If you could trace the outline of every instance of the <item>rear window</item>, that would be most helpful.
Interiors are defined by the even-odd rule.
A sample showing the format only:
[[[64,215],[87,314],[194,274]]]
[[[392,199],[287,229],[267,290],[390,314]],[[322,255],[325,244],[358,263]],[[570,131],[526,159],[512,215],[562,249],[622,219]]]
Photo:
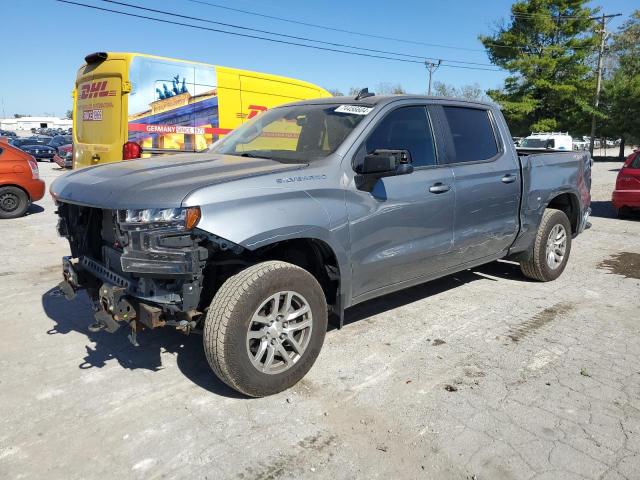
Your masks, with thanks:
[[[630,164],[630,166],[629,167],[633,169],[640,169],[640,153],[637,153],[635,157]]]
[[[450,163],[469,162],[489,159],[497,155],[498,151],[494,130],[487,110],[471,108],[444,106],[443,108],[452,138],[453,148],[450,157]]]

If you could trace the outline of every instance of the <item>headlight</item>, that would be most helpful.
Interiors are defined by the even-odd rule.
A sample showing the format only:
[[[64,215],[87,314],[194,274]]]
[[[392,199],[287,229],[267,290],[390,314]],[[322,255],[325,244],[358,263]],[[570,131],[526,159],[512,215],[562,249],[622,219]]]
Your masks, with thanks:
[[[154,225],[161,226],[172,226],[181,229],[190,230],[197,225],[200,218],[200,207],[189,207],[187,208],[149,209],[134,209],[120,210],[118,213],[118,220],[121,226],[129,226],[133,227],[140,226],[150,226]]]

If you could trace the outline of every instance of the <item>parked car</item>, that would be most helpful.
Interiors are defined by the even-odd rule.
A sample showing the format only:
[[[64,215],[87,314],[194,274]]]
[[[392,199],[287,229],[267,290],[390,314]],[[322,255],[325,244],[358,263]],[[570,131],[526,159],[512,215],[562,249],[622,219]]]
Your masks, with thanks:
[[[501,110],[492,104],[415,96],[377,97],[363,91],[359,96],[309,100],[272,108],[249,120],[205,152],[158,157],[139,162],[119,162],[78,170],[57,178],[50,189],[58,205],[59,233],[68,239],[72,255],[63,259],[61,290],[71,299],[77,289],[85,288],[98,307],[92,330],[116,331],[122,323],[130,325],[133,344],[140,329],[171,326],[185,333],[201,331],[207,359],[214,372],[229,386],[249,396],[265,396],[293,386],[312,367],[323,343],[330,311],[341,327],[345,308],[382,295],[503,258],[519,262],[525,276],[541,281],[553,281],[564,271],[574,239],[586,227],[590,209],[591,162],[589,152],[552,152],[518,156]]]
[[[16,218],[25,214],[31,203],[39,200],[44,196],[45,186],[43,181],[39,179],[39,171],[37,163],[33,157],[25,152],[5,142],[0,142],[0,219]]]
[[[14,131],[4,130],[0,130],[0,137],[16,137],[17,135]]]
[[[37,145],[42,146],[47,145],[51,141],[51,137],[39,136],[34,136],[26,138],[22,137],[14,138],[9,139],[9,143],[18,148],[21,148],[27,146]]]
[[[572,137],[565,132],[539,132],[537,133],[533,133],[521,141],[519,147],[530,150],[533,149],[568,150],[573,150],[573,144]]]
[[[27,153],[31,155],[37,160],[46,160],[51,161],[56,154],[57,149],[52,147],[48,145],[34,144],[26,145],[19,147]]]
[[[615,188],[612,195],[612,203],[619,217],[623,217],[640,208],[640,150],[637,150],[628,156],[617,176]]]
[[[58,147],[56,155],[53,157],[53,161],[62,168],[73,168],[73,148],[72,144],[69,144]]]
[[[72,142],[72,137],[69,135],[55,135],[48,144],[50,146],[56,149],[57,150],[60,146],[65,145],[71,144]]]
[[[577,139],[579,140],[573,140],[572,144],[573,150],[585,150],[589,148],[589,144],[586,141]]]

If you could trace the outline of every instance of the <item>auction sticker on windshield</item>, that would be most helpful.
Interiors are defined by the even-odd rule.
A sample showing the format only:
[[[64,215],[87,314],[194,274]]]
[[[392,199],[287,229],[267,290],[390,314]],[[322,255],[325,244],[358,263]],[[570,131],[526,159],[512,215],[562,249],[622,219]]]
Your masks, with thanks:
[[[335,109],[335,112],[342,113],[347,113],[359,115],[366,115],[374,108],[356,105],[341,105]]]

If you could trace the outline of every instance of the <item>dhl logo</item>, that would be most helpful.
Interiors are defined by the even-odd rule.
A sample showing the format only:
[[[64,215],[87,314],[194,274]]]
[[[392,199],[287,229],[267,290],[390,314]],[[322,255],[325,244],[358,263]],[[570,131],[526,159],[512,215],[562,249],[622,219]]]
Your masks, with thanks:
[[[243,118],[250,119],[256,116],[260,113],[267,110],[267,106],[253,105],[248,106],[249,112],[248,114],[244,113],[241,112],[236,114],[237,118]]]
[[[81,85],[80,99],[85,100],[85,99],[102,97],[115,96],[117,91],[113,90],[106,90],[107,85],[107,81],[98,81],[90,84],[88,83]]]

